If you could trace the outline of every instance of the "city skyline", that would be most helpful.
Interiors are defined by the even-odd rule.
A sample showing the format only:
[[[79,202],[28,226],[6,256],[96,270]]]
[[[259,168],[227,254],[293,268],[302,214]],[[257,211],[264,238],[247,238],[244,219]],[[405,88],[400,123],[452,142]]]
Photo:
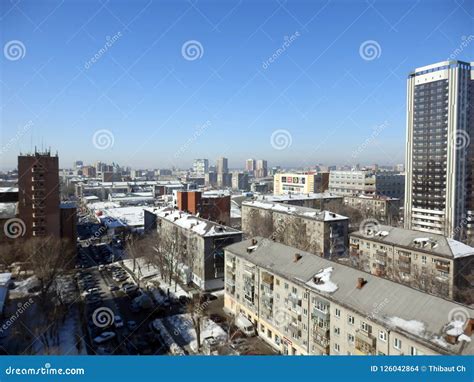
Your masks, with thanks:
[[[414,68],[448,59],[468,60],[473,51],[468,10],[460,3],[409,3],[299,4],[298,8],[287,4],[226,3],[210,7],[205,3],[169,5],[149,3],[127,4],[89,4],[79,7],[75,4],[50,3],[40,9],[30,2],[1,5],[4,56],[2,60],[2,167],[15,168],[17,154],[44,145],[58,151],[61,159],[60,167],[69,167],[75,160],[115,162],[135,168],[189,168],[195,158],[208,158],[212,161],[222,155],[229,157],[229,168],[242,167],[249,157],[263,157],[272,165],[301,168],[320,163],[340,165],[377,163],[391,165],[404,162],[406,125],[406,78]],[[75,18],[75,22],[67,24],[61,20]]]

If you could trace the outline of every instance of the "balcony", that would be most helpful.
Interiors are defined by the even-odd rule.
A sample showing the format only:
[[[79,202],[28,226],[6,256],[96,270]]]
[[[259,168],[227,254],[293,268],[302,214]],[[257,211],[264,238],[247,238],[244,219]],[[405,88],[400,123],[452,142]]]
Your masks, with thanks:
[[[315,308],[314,307],[311,316],[312,320],[317,322],[321,321],[325,321],[329,319],[329,311],[322,311]]]
[[[319,336],[324,338],[329,339],[330,334],[330,330],[328,326],[324,327],[322,327],[318,325],[314,325],[313,330],[313,338],[315,338]]]
[[[356,331],[355,340],[355,348],[362,354],[371,355],[375,355],[376,351],[376,338],[372,334],[359,329]]]
[[[400,263],[411,264],[411,257],[406,255],[399,255],[398,259]]]
[[[289,302],[298,306],[301,306],[302,302],[302,301],[298,296],[297,294],[292,293],[288,296],[288,300]]]
[[[400,262],[398,266],[400,272],[407,273],[411,273],[411,263],[406,263]]]
[[[442,272],[449,273],[450,271],[450,264],[445,262],[441,262],[437,261],[435,267],[437,268],[435,269]]]

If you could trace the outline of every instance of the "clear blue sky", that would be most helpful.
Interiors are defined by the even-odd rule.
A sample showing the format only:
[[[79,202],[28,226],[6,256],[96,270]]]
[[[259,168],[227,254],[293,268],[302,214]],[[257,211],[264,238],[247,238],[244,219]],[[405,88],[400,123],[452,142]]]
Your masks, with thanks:
[[[415,67],[446,60],[458,48],[458,60],[473,60],[474,41],[462,47],[463,39],[473,34],[473,8],[468,1],[195,1],[21,1],[13,0],[0,2],[1,55],[1,167],[15,167],[17,153],[43,143],[59,151],[61,167],[71,166],[74,160],[116,162],[136,168],[149,167],[190,166],[193,158],[204,157],[214,160],[221,155],[229,157],[229,167],[243,167],[245,158],[267,158],[270,165],[301,166],[319,163],[340,164],[355,162],[387,164],[402,163],[404,159],[406,76]],[[113,146],[100,150],[93,143],[93,134],[103,128],[113,133]],[[291,135],[291,145],[282,150],[276,150],[271,143],[272,132],[285,129]],[[191,40],[197,40],[202,46],[201,56],[194,60],[183,58],[182,45]],[[376,57],[361,55],[360,46],[366,41],[375,41]],[[21,41],[20,57],[5,49],[12,40]],[[287,47],[278,52],[286,38],[291,38]],[[108,37],[111,46],[101,54]],[[275,54],[273,63],[266,61]],[[90,61],[97,53],[96,63]]]

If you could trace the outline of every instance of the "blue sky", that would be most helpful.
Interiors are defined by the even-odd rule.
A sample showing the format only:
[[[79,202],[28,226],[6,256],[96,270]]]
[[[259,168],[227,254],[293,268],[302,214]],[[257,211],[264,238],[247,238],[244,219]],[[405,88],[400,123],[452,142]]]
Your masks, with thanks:
[[[457,50],[457,60],[473,60],[474,42],[462,45],[473,33],[474,11],[467,1],[151,1],[12,1],[0,2],[1,58],[1,166],[15,167],[18,153],[43,144],[59,152],[61,167],[71,166],[74,160],[116,162],[138,168],[190,167],[193,158],[227,156],[231,167],[243,167],[246,157],[267,158],[270,165],[307,166],[319,163],[331,164],[362,163],[396,164],[404,162],[406,75],[416,67],[445,60]],[[182,48],[188,41],[197,41],[198,56],[183,55]],[[270,139],[282,133],[283,148]],[[106,139],[97,141],[105,129]],[[367,53],[360,48],[368,44]]]

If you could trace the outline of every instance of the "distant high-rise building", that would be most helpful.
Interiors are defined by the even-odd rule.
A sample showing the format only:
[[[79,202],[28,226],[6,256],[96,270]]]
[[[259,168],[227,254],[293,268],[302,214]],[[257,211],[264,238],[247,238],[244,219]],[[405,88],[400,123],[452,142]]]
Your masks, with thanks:
[[[209,160],[207,159],[195,159],[193,163],[193,171],[194,173],[199,175],[203,175],[209,172]]]
[[[268,174],[268,168],[267,161],[265,160],[258,160],[256,161],[255,176],[258,178],[263,178],[267,176]]]
[[[224,174],[228,173],[228,159],[224,157],[220,157],[222,158],[218,158],[216,165],[216,169],[218,174]]]
[[[53,156],[48,152],[41,153],[35,152],[34,154],[28,155],[20,155],[18,158],[18,173],[19,203],[18,207],[19,217],[25,225],[25,238],[33,237],[52,236],[58,238],[60,237],[60,197],[58,156]]]
[[[77,161],[75,161],[74,164],[74,168],[78,169],[82,167],[83,167],[83,161],[79,160]]]
[[[406,169],[405,210],[405,228],[439,234],[461,240],[469,228],[467,213],[473,210],[472,205],[473,200],[471,187],[473,154],[472,150],[474,123],[472,112],[474,108],[474,94],[472,64],[459,61],[446,61],[415,69],[408,77]]]
[[[235,190],[240,190],[247,191],[249,188],[248,178],[248,174],[247,173],[239,172],[234,172],[232,175],[232,188]]]
[[[254,159],[247,159],[246,162],[245,169],[248,173],[253,174],[256,168],[256,160]]]

